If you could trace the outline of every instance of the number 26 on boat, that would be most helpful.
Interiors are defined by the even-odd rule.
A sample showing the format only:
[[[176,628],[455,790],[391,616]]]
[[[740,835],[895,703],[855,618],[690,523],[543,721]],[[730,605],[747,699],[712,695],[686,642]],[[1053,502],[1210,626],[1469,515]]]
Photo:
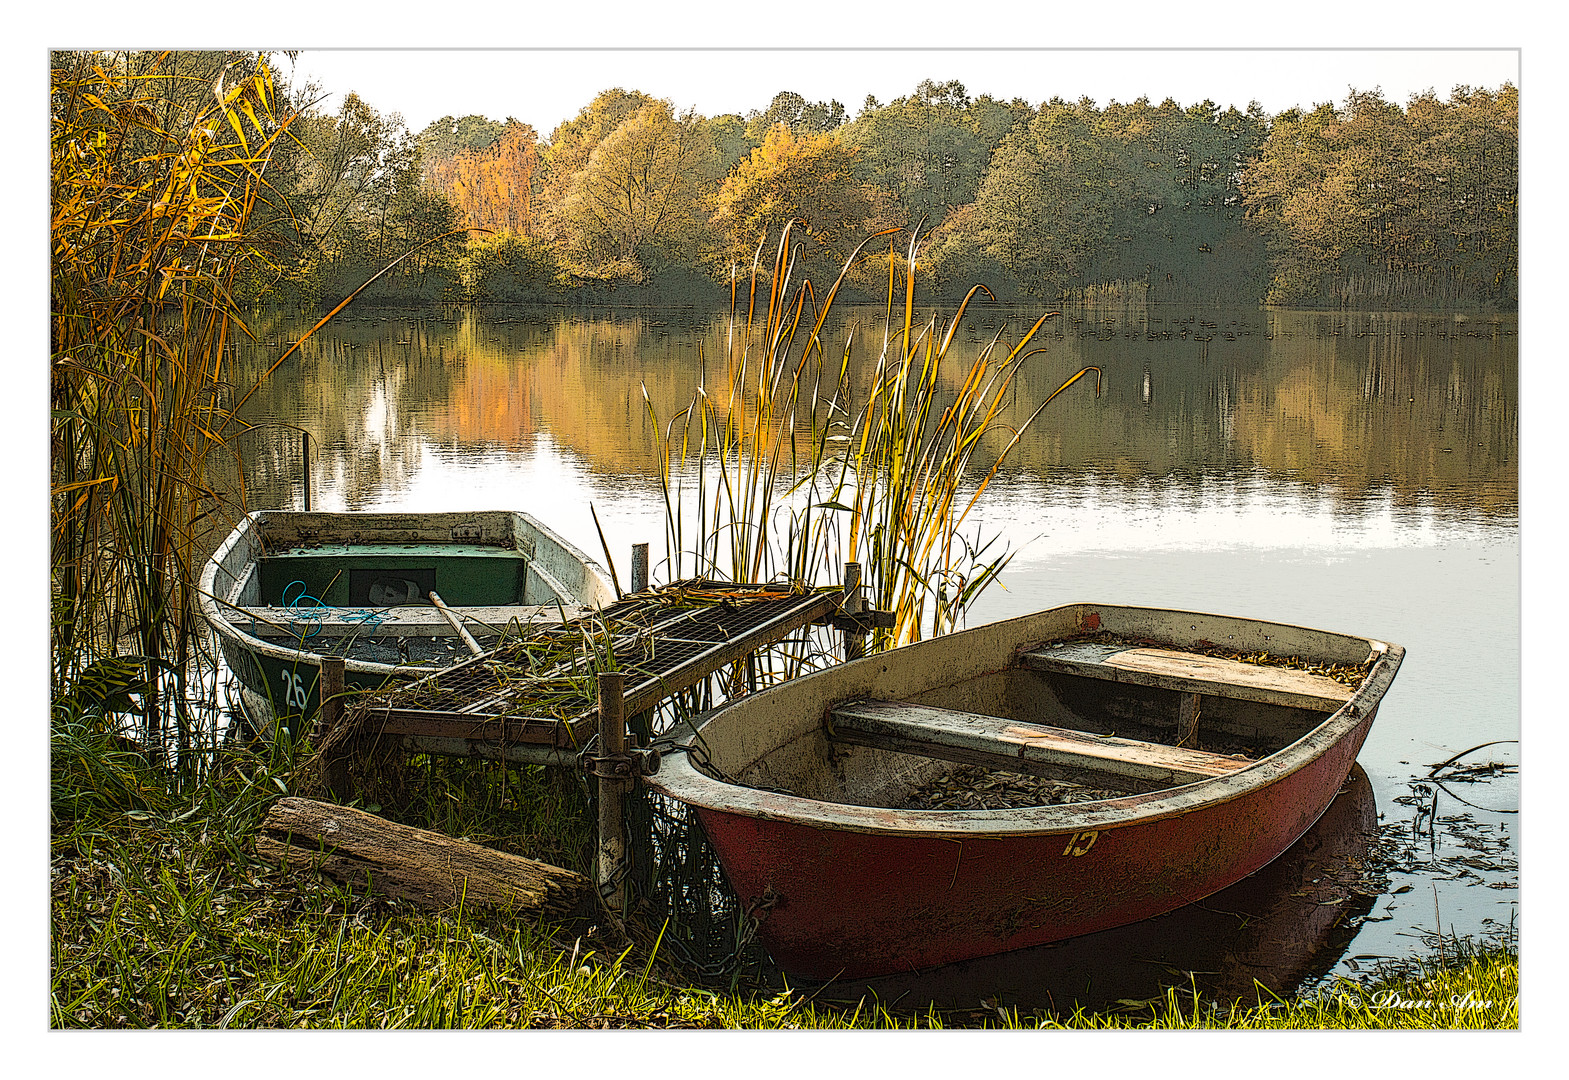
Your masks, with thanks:
[[[308,691],[301,676],[298,672],[284,670],[279,673],[283,686],[285,703],[288,709],[304,711],[308,703]]]

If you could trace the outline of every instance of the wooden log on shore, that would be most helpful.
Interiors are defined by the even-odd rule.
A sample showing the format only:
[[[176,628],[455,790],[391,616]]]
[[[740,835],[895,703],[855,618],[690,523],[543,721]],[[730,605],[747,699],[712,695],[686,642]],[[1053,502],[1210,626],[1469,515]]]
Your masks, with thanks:
[[[570,870],[382,819],[364,811],[300,797],[284,797],[267,813],[255,838],[255,851],[264,859],[298,867],[309,866],[348,884],[365,884],[387,895],[407,899],[429,910],[492,909],[560,918],[574,914],[592,890],[591,880]]]

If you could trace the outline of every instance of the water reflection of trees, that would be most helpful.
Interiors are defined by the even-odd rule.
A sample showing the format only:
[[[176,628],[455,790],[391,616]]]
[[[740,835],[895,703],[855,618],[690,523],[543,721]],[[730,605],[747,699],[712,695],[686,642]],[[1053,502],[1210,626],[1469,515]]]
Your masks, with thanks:
[[[1044,354],[1032,357],[1020,375],[1008,420],[1019,424],[1068,374],[1089,363],[1104,370],[1103,393],[1060,397],[1013,452],[1011,470],[1027,474],[1095,477],[1126,482],[1190,484],[1240,469],[1261,470],[1280,481],[1324,488],[1337,500],[1359,505],[1374,491],[1491,513],[1517,510],[1517,368],[1513,318],[1462,321],[1420,314],[1077,308],[1048,324]],[[699,381],[713,394],[724,392],[725,314],[688,310],[585,312],[518,308],[369,315],[338,321],[323,330],[265,384],[247,410],[253,422],[301,425],[311,432],[318,450],[317,476],[339,483],[351,508],[408,485],[427,451],[466,457],[526,451],[541,431],[602,474],[649,473],[654,467],[645,391],[662,421],[685,410]],[[300,488],[298,436],[246,436],[251,505],[288,505]],[[848,309],[828,326],[828,360],[836,365],[849,325],[857,325],[851,370],[864,375],[882,340],[881,309]],[[980,348],[1009,315],[1007,338],[1017,337],[1037,313],[973,307],[956,335],[968,350]],[[309,324],[283,319],[261,326],[262,339],[285,343]],[[273,345],[252,349],[249,367],[260,369]]]
[[[1337,498],[1359,503],[1374,489],[1390,489],[1398,500],[1426,499],[1487,511],[1515,512],[1517,505],[1517,370],[1512,321],[1472,336],[1436,335],[1444,320],[1411,316],[1334,316],[1254,312],[1243,315],[1212,315],[1185,339],[1155,337],[1123,322],[1112,334],[1075,335],[1070,322],[1050,365],[1024,374],[1020,402],[1037,401],[1055,387],[1056,372],[1094,363],[1107,372],[1102,399],[1066,401],[1015,453],[1015,469],[1182,483],[1186,477],[1223,473],[1239,467],[1260,468],[1282,481],[1326,488]]]

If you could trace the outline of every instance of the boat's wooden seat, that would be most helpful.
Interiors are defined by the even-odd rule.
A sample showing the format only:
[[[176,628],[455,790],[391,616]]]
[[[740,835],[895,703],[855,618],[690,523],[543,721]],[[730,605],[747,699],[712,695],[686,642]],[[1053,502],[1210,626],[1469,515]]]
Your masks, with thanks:
[[[1088,641],[1069,641],[1024,653],[1019,662],[1025,668],[1220,697],[1272,703],[1299,708],[1335,711],[1353,697],[1353,689],[1333,679],[1304,671],[1154,647],[1137,647]]]
[[[283,633],[296,634],[304,630],[314,637],[439,637],[456,636],[456,632],[440,610],[431,605],[410,604],[378,609],[325,607],[314,612],[302,612],[286,607],[264,606],[239,607],[231,614],[230,621],[239,629],[260,635]],[[562,612],[555,604],[547,605],[471,606],[454,609],[472,633],[497,635],[505,631],[515,618],[523,627],[559,624]],[[567,608],[568,617],[574,615],[577,609]]]
[[[1231,774],[1251,764],[1247,760],[1195,750],[1021,722],[1011,719],[899,702],[862,700],[840,704],[829,711],[829,736],[837,741],[1039,775],[1053,775],[1063,769],[1129,777],[1163,786],[1179,785]]]

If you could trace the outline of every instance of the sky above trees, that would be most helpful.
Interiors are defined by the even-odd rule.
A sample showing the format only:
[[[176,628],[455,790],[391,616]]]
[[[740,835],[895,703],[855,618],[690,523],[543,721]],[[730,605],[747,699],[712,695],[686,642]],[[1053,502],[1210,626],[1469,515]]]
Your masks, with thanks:
[[[706,116],[765,109],[775,93],[788,88],[811,100],[839,100],[853,118],[871,94],[884,104],[922,79],[961,81],[973,93],[1037,104],[1054,96],[1129,103],[1144,95],[1157,103],[1169,96],[1185,106],[1206,100],[1243,109],[1255,99],[1267,113],[1345,101],[1350,91],[1380,90],[1387,101],[1403,104],[1410,96],[1431,89],[1443,98],[1457,85],[1492,88],[1519,81],[1519,55],[1515,49],[931,49],[753,50],[709,47],[702,49],[583,50],[370,49],[302,50],[290,79],[296,86],[314,77],[329,96],[322,106],[330,111],[351,90],[384,112],[398,112],[415,132],[442,115],[513,116],[546,135],[605,87],[617,86],[669,100],[679,113],[691,108]]]

